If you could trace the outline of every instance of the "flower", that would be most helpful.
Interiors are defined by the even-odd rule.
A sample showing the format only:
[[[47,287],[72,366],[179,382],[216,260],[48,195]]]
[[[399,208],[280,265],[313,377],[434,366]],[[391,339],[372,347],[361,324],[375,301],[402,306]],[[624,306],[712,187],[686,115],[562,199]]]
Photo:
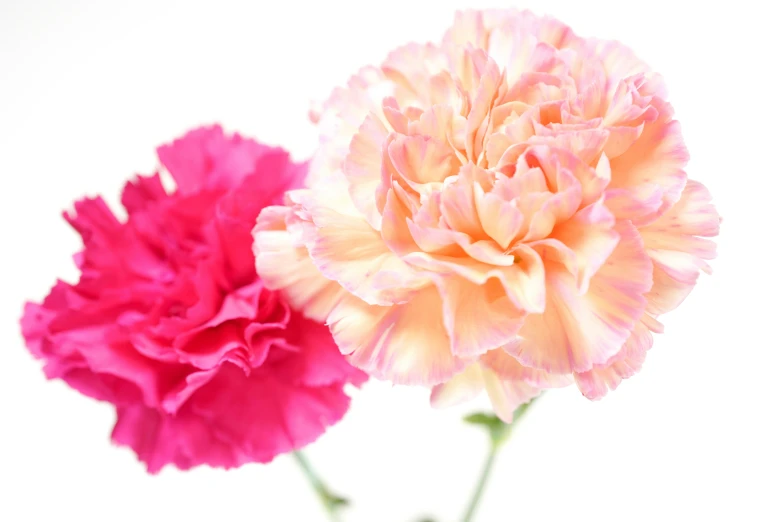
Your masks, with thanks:
[[[313,114],[321,129],[321,146],[308,175],[309,188],[290,192],[285,207],[265,208],[254,231],[258,270],[272,288],[286,287],[292,303],[314,319],[326,319],[339,346],[353,364],[377,377],[399,383],[432,387],[433,405],[448,405],[487,391],[499,416],[508,421],[515,407],[548,388],[575,384],[586,397],[597,400],[640,369],[655,332],[663,331],[658,316],[674,308],[687,296],[716,250],[709,238],[718,234],[719,220],[707,189],[684,174],[688,154],[661,79],[620,43],[581,38],[558,20],[513,10],[459,12],[440,44],[410,44],[393,51],[379,68],[364,68]]]
[[[307,165],[291,163],[287,153],[223,131],[217,126],[197,129],[157,151],[161,162],[177,183],[174,193],[165,192],[158,173],[128,181],[121,196],[128,220],[120,221],[101,198],[80,200],[65,218],[83,238],[84,251],[75,257],[82,276],[75,286],[59,280],[42,304],[26,303],[22,331],[32,354],[44,360],[47,378],[60,378],[85,395],[115,404],[118,416],[111,438],[118,444],[130,446],[153,474],[170,463],[184,470],[200,464],[228,468],[248,462],[268,462],[278,454],[309,444],[343,416],[350,403],[344,389],[346,383],[359,385],[367,376],[347,363],[337,349],[327,328],[293,310],[279,292],[268,289],[255,273],[250,233],[260,208],[282,202],[283,191],[301,184]]]

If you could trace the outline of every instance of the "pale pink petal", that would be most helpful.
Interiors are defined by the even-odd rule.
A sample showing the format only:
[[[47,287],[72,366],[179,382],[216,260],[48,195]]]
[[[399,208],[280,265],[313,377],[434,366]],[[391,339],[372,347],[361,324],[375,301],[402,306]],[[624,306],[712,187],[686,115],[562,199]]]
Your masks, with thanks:
[[[482,192],[477,201],[477,207],[478,215],[481,225],[488,236],[494,240],[504,251],[516,239],[522,228],[524,217],[515,205],[492,193],[486,194]]]
[[[256,262],[256,269],[267,288],[280,290],[292,306],[314,320],[323,322],[330,311],[347,292],[339,284],[324,277],[317,269],[310,258],[304,244],[298,242],[294,235],[286,226],[285,220],[294,212],[288,207],[266,207],[258,217],[257,225],[253,230],[254,242],[253,246]]]
[[[576,384],[584,396],[592,400],[603,398],[609,391],[615,390],[622,380],[630,377],[637,373],[641,368],[648,350],[652,347],[653,341],[650,330],[640,321],[635,327],[622,349],[606,363],[594,366],[590,371],[574,374]]]
[[[474,185],[469,178],[492,178],[491,174],[472,165],[466,165],[460,171],[460,179],[453,183],[445,186],[441,194],[441,211],[445,221],[451,229],[465,233],[475,239],[489,239],[481,226],[474,194]]]
[[[443,324],[442,301],[435,286],[419,290],[407,303],[387,307],[369,305],[357,298],[346,298],[333,310],[327,321],[336,342],[343,353],[348,354],[352,364],[372,375],[398,383],[430,386],[444,382],[467,366],[470,361],[453,356],[450,350],[450,340]]]
[[[541,259],[535,251],[525,245],[519,245],[514,252],[518,261],[510,266],[494,266],[479,262],[470,258],[455,258],[450,256],[432,255],[416,252],[404,256],[406,263],[427,271],[444,275],[456,274],[466,279],[474,284],[481,285],[492,279],[497,279],[502,285],[510,300],[517,309],[533,313],[543,312],[545,300],[545,288],[544,267]]]
[[[638,197],[642,200],[649,191],[645,186],[652,184],[659,186],[663,191],[664,210],[674,204],[678,199],[687,179],[683,169],[689,158],[681,133],[679,122],[672,120],[671,108],[664,102],[660,102],[658,119],[645,125],[644,129],[638,140],[623,154],[611,159],[612,178],[609,188],[622,188],[632,192],[645,191]]]
[[[531,385],[524,381],[516,381],[502,380],[491,370],[483,369],[484,384],[491,402],[493,409],[498,417],[506,423],[512,423],[514,412],[519,406],[528,402],[539,395],[542,390]]]
[[[380,182],[380,177],[383,149],[389,131],[380,119],[373,114],[369,114],[351,141],[348,155],[346,156],[343,171],[348,182],[351,198],[355,206],[363,214],[370,225],[377,230],[380,228],[380,214],[375,202],[375,193]]]
[[[321,207],[316,224],[317,228],[313,244],[309,249],[313,261],[323,275],[339,283],[350,292],[371,304],[387,305],[407,301],[416,288],[423,285],[426,281],[389,249],[379,232],[375,230],[363,219],[345,215]]]
[[[551,238],[559,241],[575,254],[577,286],[582,294],[586,291],[591,278],[603,265],[616,246],[619,240],[619,233],[614,230],[615,221],[614,217],[599,200],[591,205],[580,210],[569,220],[553,229]]]
[[[704,238],[716,236],[719,230],[720,219],[711,200],[711,196],[705,187],[696,181],[689,180],[678,202],[658,219],[640,230],[646,249],[656,265],[672,279],[682,284],[691,285],[695,283],[700,271],[710,272],[706,260],[715,258],[716,250],[714,242]]]
[[[652,263],[644,251],[640,236],[630,224],[618,223],[616,229],[622,238],[610,257],[592,279],[587,293],[581,293],[572,274],[554,264],[547,264],[547,301],[544,313],[528,315],[519,334],[521,338],[517,344],[503,347],[524,365],[556,373],[583,372],[605,362],[620,350],[633,328],[644,312],[646,304],[644,295],[651,287]]]
[[[482,368],[475,363],[470,365],[460,373],[443,383],[437,385],[433,387],[430,398],[431,405],[436,408],[448,408],[471,400],[475,398],[485,389]]]
[[[488,352],[480,357],[480,365],[493,371],[500,379],[512,381],[522,381],[538,388],[550,388],[563,387],[573,383],[573,377],[569,374],[561,374],[549,373],[543,370],[522,365],[517,359],[508,354],[506,350],[502,348],[498,348]]]
[[[443,320],[451,341],[451,350],[454,355],[460,357],[472,357],[480,355],[513,339],[524,321],[525,314],[517,309],[507,295],[501,283],[493,278],[482,284],[476,284],[457,276],[434,279],[443,300]]]
[[[646,296],[648,303],[648,311],[656,316],[673,310],[681,304],[694,288],[694,284],[681,282],[673,278],[653,261],[653,286]]]
[[[629,220],[639,227],[655,220],[658,216],[658,211],[663,204],[664,192],[662,188],[652,183],[636,186],[633,190],[625,189],[610,189],[605,192],[605,204],[617,220]]]
[[[389,159],[398,173],[414,188],[428,183],[441,182],[450,176],[456,174],[459,169],[460,165],[449,147],[433,138],[422,136],[398,136],[389,143],[388,150]]]

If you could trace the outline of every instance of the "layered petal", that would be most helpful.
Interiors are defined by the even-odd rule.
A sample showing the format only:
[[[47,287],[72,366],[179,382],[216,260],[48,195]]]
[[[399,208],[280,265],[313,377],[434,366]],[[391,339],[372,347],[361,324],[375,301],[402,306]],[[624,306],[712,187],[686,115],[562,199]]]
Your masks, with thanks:
[[[342,352],[349,355],[349,359],[352,364],[372,375],[402,384],[413,384],[431,386],[442,382],[466,367],[469,361],[454,356],[450,349],[450,340],[443,322],[442,310],[443,304],[436,288],[431,286],[417,292],[409,302],[392,306],[373,306],[357,298],[350,298],[343,301],[333,310],[327,321],[336,342]]]
[[[585,372],[595,365],[605,363],[619,351],[645,310],[646,302],[644,296],[652,284],[652,263],[644,251],[641,237],[628,222],[621,222],[616,228],[621,240],[605,263],[592,278],[588,291],[582,294],[573,275],[554,263],[547,267],[547,299],[545,311],[541,314],[530,314],[519,332],[520,339],[515,343],[503,347],[524,365],[555,373]]]
[[[46,377],[60,379],[87,396],[114,404],[118,413],[112,440],[131,447],[152,474],[169,464],[185,469],[200,465],[228,468],[251,462],[264,462],[313,441],[344,415],[350,401],[345,392],[346,385],[362,385],[367,375],[350,365],[335,344],[323,320],[346,290],[323,276],[312,263],[306,248],[315,228],[293,192],[284,199],[284,191],[301,186],[307,166],[291,162],[287,153],[223,131],[217,126],[192,131],[159,151],[161,161],[178,184],[172,192],[165,191],[159,175],[137,177],[126,184],[121,198],[128,218],[118,219],[101,198],[81,200],[65,217],[82,237],[85,250],[74,257],[81,275],[75,284],[59,281],[41,304],[26,304],[21,329],[32,355],[43,360]],[[254,223],[257,259],[251,253]],[[265,274],[260,279],[253,265]]]

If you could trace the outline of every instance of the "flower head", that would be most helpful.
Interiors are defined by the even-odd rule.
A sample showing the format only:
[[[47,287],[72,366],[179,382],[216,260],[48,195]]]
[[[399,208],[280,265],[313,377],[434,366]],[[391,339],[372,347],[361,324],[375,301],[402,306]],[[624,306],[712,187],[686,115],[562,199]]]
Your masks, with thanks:
[[[311,167],[308,189],[291,193],[286,209],[265,209],[255,232],[258,270],[274,286],[308,287],[292,298],[313,318],[326,318],[338,345],[354,364],[375,376],[400,383],[432,386],[434,404],[450,404],[486,389],[502,418],[543,389],[575,382],[585,396],[596,400],[638,370],[652,342],[651,331],[662,331],[657,317],[682,302],[715,252],[713,242],[703,238],[717,235],[719,220],[706,189],[686,176],[687,151],[660,78],[620,43],[580,38],[560,21],[514,10],[459,13],[440,44],[410,44],[393,51],[379,68],[366,68],[331,95],[314,117],[322,129],[322,146]],[[285,255],[314,266],[300,272],[310,281],[322,278],[319,295],[312,296],[313,284],[291,285],[293,273],[270,260]],[[283,248],[280,238],[287,229],[289,245]]]
[[[291,163],[287,153],[212,127],[198,129],[157,150],[161,162],[177,183],[175,192],[165,192],[159,175],[141,176],[126,184],[121,199],[129,217],[119,220],[100,198],[80,200],[65,217],[84,240],[84,251],[75,257],[82,276],[76,285],[58,281],[42,304],[26,303],[22,326],[30,352],[45,361],[44,370],[48,378],[59,378],[86,395],[115,404],[118,413],[112,440],[131,447],[152,473],[169,463],[184,469],[201,464],[229,468],[248,462],[268,462],[276,455],[308,444],[344,415],[349,403],[343,385],[361,383],[366,377],[347,363],[334,344],[328,329],[293,310],[279,292],[268,289],[255,273],[250,231],[262,207],[281,203],[283,191],[301,184],[307,165]]]

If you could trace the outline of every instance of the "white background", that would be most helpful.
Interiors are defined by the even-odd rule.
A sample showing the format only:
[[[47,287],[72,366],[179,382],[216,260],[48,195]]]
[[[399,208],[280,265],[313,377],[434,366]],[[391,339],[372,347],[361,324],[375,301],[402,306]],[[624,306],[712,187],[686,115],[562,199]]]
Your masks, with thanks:
[[[0,303],[0,520],[159,521],[167,520],[294,521],[317,522],[325,519],[318,503],[289,457],[233,471],[199,469],[185,473],[170,469],[149,477],[130,451],[109,445],[113,408],[83,398],[59,382],[47,382],[22,343],[17,322],[25,299],[41,299],[57,277],[76,278],[70,256],[81,244],[59,215],[79,196],[101,193],[114,204],[125,177],[155,168],[154,148],[194,126],[215,121],[267,142],[285,145],[303,160],[316,147],[316,135],[306,119],[310,99],[322,97],[364,63],[378,63],[389,49],[408,41],[438,39],[458,6],[489,7],[505,3],[412,0],[237,3],[1,0],[0,5],[0,145],[2,236]],[[481,522],[547,521],[782,520],[781,337],[783,170],[780,19],[768,2],[668,2],[532,0],[516,4],[561,17],[580,34],[623,40],[665,77],[692,156],[688,174],[708,185],[724,218],[714,276],[704,276],[685,304],[664,319],[668,331],[657,339],[643,372],[601,402],[589,402],[572,389],[551,392],[532,409],[503,453],[476,521]],[[412,522],[417,515],[432,514],[441,522],[457,522],[486,451],[482,432],[461,424],[461,415],[475,407],[439,412],[429,410],[426,392],[373,383],[360,395],[346,419],[309,449],[310,457],[336,490],[355,499],[346,522]]]

